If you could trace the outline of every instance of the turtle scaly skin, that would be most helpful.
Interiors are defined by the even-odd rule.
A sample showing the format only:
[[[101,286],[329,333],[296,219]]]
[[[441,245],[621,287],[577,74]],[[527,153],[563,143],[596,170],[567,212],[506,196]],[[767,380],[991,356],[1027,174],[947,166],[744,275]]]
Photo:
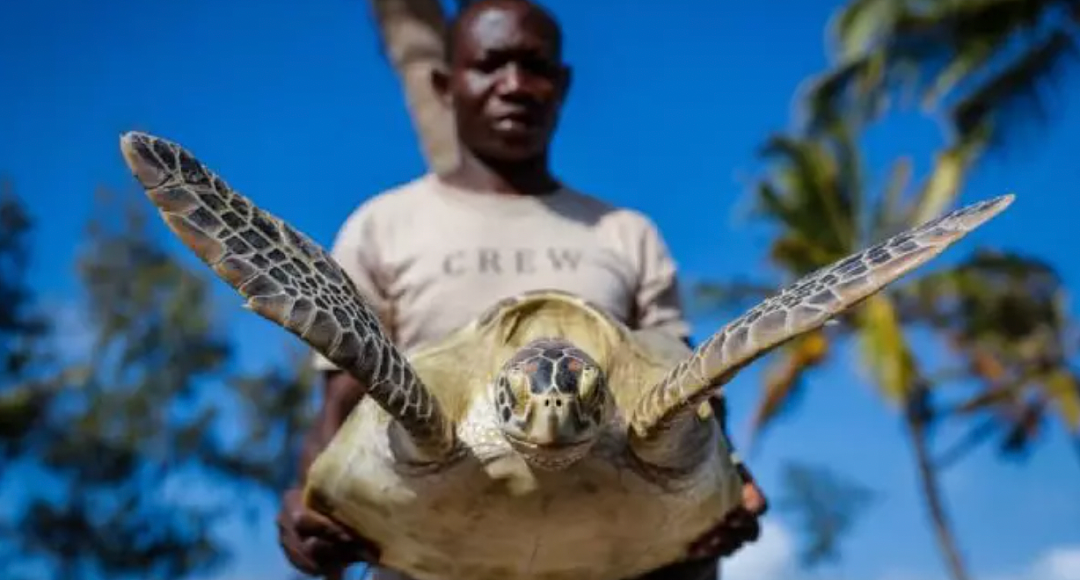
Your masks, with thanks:
[[[1010,194],[954,211],[809,275],[727,325],[693,352],[671,337],[652,331],[634,331],[579,297],[547,289],[506,298],[445,339],[407,357],[392,344],[370,308],[332,258],[303,235],[242,197],[179,145],[138,132],[121,137],[123,157],[169,226],[191,250],[245,298],[250,309],[284,327],[371,388],[309,470],[306,502],[379,546],[382,566],[402,571],[419,580],[615,580],[638,576],[684,558],[687,548],[741,502],[741,482],[728,440],[709,413],[706,398],[718,394],[740,369],[789,339],[816,328],[926,262],[1005,209],[1013,201]]]
[[[121,142],[123,156],[172,231],[203,261],[248,300],[245,306],[292,332],[342,368],[364,379],[372,397],[381,400],[409,436],[401,439],[410,441],[410,462],[441,461],[451,454],[453,435],[435,398],[416,378],[416,374],[401,352],[393,346],[372,308],[360,298],[352,281],[335,261],[321,247],[283,221],[258,208],[201,165],[190,153],[172,143],[137,133],[126,133]]]
[[[678,438],[663,434],[679,430],[679,425],[691,420],[694,404],[713,394],[744,367],[791,338],[820,327],[837,315],[851,308],[908,272],[926,262],[1009,206],[1015,197],[1011,194],[975,203],[929,221],[809,274],[726,325],[697,348],[692,355],[673,367],[637,404],[631,420],[634,433],[632,445],[639,454],[676,468],[693,466],[695,459],[686,455],[694,451],[681,445]]]

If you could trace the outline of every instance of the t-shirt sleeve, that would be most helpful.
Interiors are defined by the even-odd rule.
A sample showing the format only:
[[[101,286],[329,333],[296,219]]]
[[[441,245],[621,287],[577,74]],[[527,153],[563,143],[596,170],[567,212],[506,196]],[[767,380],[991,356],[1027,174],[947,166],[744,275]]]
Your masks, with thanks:
[[[667,246],[656,227],[650,220],[643,218],[640,239],[640,277],[635,299],[638,328],[662,330],[680,338],[688,338],[690,334],[690,326],[685,320],[676,265],[670,254]]]
[[[382,279],[385,269],[381,268],[378,249],[378,237],[369,206],[360,206],[345,222],[338,232],[331,248],[330,253],[353,282],[360,294],[376,312],[385,328],[393,336],[395,331],[391,322],[391,311],[390,302],[384,289],[385,285]],[[322,371],[337,370],[338,367],[319,353],[313,352],[313,364],[316,369]]]
[[[642,263],[641,280],[637,296],[640,328],[654,328],[682,339],[689,339],[691,327],[685,319],[678,278],[677,267],[664,241],[655,225],[646,219],[642,231]],[[727,435],[727,419],[726,394],[722,392],[711,397],[711,405]],[[734,441],[729,442],[734,453]]]

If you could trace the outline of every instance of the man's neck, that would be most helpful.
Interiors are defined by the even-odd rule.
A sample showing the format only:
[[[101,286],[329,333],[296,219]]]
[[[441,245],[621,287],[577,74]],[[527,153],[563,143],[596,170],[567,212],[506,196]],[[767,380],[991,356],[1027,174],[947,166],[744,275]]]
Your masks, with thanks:
[[[481,158],[471,151],[463,150],[461,154],[461,161],[457,168],[444,175],[443,179],[450,184],[464,189],[503,195],[536,196],[552,193],[561,186],[558,180],[551,174],[546,153],[531,159],[511,162]]]

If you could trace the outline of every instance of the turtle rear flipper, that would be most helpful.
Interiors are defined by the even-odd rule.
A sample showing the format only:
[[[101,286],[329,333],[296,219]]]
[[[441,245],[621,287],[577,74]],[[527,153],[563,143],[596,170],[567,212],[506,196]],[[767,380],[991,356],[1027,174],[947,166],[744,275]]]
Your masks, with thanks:
[[[168,226],[203,262],[247,299],[245,306],[292,332],[340,368],[352,374],[368,388],[368,393],[403,429],[412,445],[403,460],[427,463],[446,459],[454,446],[453,428],[436,400],[382,328],[372,308],[367,305],[348,276],[327,252],[288,224],[254,205],[179,145],[144,133],[130,132],[121,136],[121,149],[125,161]]]
[[[1008,207],[1015,197],[1009,194],[969,205],[929,221],[805,276],[728,324],[699,346],[691,355],[675,366],[655,385],[646,390],[631,417],[631,438],[636,452],[647,462],[670,463],[670,467],[686,464],[688,459],[678,453],[683,422],[692,418],[697,404],[724,385],[742,368],[790,339],[819,327],[914,269],[927,262]]]

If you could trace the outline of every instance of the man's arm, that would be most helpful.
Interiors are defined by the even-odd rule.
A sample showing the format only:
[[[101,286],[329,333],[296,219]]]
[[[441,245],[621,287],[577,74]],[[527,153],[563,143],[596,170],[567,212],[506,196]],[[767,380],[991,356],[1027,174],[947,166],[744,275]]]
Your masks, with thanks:
[[[638,277],[633,306],[635,318],[632,322],[636,328],[661,330],[680,339],[692,348],[690,336],[690,326],[685,319],[676,265],[670,255],[666,244],[650,221],[644,220],[642,233],[637,256]]]
[[[337,370],[323,372],[323,401],[315,420],[305,436],[299,463],[298,481],[301,486],[306,480],[306,474],[314,460],[326,446],[343,424],[349,413],[362,399],[366,392],[366,387],[350,374]]]
[[[277,521],[280,545],[293,566],[306,574],[339,578],[347,566],[358,561],[377,561],[377,551],[373,545],[357,537],[325,516],[306,508],[302,500],[302,492],[308,470],[316,457],[326,446],[343,423],[351,410],[362,398],[366,390],[363,385],[349,374],[339,371],[324,372],[323,402],[315,421],[307,433],[302,447],[296,484],[284,493]]]
[[[634,326],[644,329],[654,329],[664,331],[678,337],[692,350],[695,346],[690,336],[690,326],[685,319],[676,265],[665,242],[654,224],[649,219],[642,217],[638,260],[639,278],[635,301],[635,311],[637,315]],[[709,400],[714,413],[727,437],[727,421],[726,402],[722,395]]]

